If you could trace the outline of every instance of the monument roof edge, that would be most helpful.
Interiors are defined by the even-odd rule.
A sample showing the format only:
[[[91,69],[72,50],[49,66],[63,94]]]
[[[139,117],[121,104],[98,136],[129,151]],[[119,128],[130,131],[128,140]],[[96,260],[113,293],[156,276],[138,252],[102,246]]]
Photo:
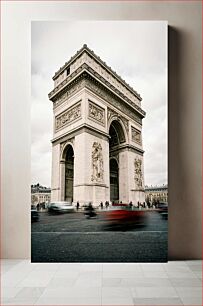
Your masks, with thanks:
[[[99,62],[102,65],[122,83],[123,83],[125,87],[129,90],[141,101],[143,101],[142,100],[141,96],[137,93],[135,89],[132,87],[124,80],[114,71],[111,68],[111,67],[106,64],[99,56],[95,54],[93,50],[91,50],[85,43],[82,48],[77,51],[74,56],[71,57],[69,61],[64,64],[55,74],[52,79],[54,80],[58,77],[60,73],[66,69],[71,63],[85,51],[95,58],[95,60]]]

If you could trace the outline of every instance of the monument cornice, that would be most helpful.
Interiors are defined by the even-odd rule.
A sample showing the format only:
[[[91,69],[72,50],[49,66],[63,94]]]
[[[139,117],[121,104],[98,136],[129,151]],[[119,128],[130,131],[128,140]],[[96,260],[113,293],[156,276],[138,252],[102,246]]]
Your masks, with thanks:
[[[128,144],[124,143],[126,144],[121,144],[111,149],[111,153],[115,152],[119,150],[120,151],[118,152],[127,150],[129,151],[133,151],[138,154],[141,155],[143,155],[145,151],[139,148],[127,143]]]
[[[71,86],[72,82],[76,82],[76,79],[81,76],[85,72],[89,74],[94,78],[98,80],[101,84],[108,88],[112,93],[116,95],[123,100],[135,110],[140,113],[144,118],[146,114],[145,111],[134,102],[130,99],[114,86],[104,78],[86,63],[84,63],[63,81],[50,92],[48,96],[50,100],[54,102],[56,99],[58,97],[64,93],[64,90],[68,88],[67,87]]]
[[[80,57],[81,57],[83,53],[87,53],[90,57],[94,59],[94,61],[104,68],[109,74],[114,76],[121,84],[125,86],[125,88],[131,92],[132,94],[136,96],[139,101],[143,100],[142,99],[140,95],[124,80],[109,66],[97,55],[94,52],[94,51],[89,48],[88,48],[86,44],[84,44],[82,48],[76,52],[74,56],[71,57],[69,61],[64,64],[55,74],[52,79],[55,80],[56,80],[59,75],[64,72],[65,68],[66,69],[72,64]]]
[[[94,182],[96,183],[87,183],[75,184],[74,187],[81,186],[99,186],[107,188],[108,188],[110,187],[103,183]]]
[[[51,143],[56,144],[62,142],[60,141],[65,141],[70,139],[83,132],[85,132],[93,134],[98,136],[99,135],[104,138],[109,139],[109,134],[98,129],[88,124],[84,123],[79,126],[75,128],[69,132],[54,138],[51,141]]]

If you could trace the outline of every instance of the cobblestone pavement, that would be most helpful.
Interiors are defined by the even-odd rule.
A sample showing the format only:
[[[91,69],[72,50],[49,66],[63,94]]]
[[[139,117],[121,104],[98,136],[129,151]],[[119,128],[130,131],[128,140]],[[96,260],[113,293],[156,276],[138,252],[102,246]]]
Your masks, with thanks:
[[[45,212],[40,213],[40,221],[32,224],[32,261],[35,262],[163,262],[167,261],[167,220],[165,220],[156,212],[146,212],[146,216],[145,225],[131,228],[108,228],[104,215],[100,215],[95,219],[86,219],[82,212],[58,215],[52,215]]]

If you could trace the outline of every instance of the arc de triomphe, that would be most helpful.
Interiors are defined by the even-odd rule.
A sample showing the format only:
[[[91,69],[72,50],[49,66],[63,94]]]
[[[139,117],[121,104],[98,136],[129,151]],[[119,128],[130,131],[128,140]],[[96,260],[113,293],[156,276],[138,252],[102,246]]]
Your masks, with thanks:
[[[144,180],[142,134],[142,119],[146,116],[141,107],[141,96],[123,80],[90,49],[85,44],[65,65],[56,72],[53,78],[54,82],[54,88],[49,94],[49,99],[53,102],[54,126],[52,145],[52,201],[78,201],[82,204],[91,201],[96,205],[103,201],[123,201],[123,203],[144,201]]]

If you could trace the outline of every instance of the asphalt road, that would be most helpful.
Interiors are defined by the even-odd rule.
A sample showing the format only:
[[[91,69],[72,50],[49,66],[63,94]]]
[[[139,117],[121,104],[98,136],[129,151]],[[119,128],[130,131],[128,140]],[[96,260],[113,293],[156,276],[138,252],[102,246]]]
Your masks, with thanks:
[[[144,223],[130,227],[128,226],[121,226],[118,222],[118,226],[110,226],[111,224],[107,221],[106,216],[106,211],[98,211],[97,217],[95,218],[88,219],[84,216],[84,212],[78,212],[66,214],[50,214],[46,212],[40,213],[40,221],[38,222],[32,223],[32,232],[83,232],[96,232],[112,230],[114,231],[118,229],[124,231],[167,231],[167,221],[163,219],[159,213],[155,211],[146,210],[145,215]]]
[[[32,223],[32,262],[163,262],[167,261],[167,220],[164,220],[160,214],[154,211],[147,211],[145,221],[143,225],[126,227],[120,226],[110,226],[106,220],[105,213],[99,215],[94,219],[86,219],[82,212],[68,214],[54,215],[50,215],[46,212],[40,213],[40,221]]]

